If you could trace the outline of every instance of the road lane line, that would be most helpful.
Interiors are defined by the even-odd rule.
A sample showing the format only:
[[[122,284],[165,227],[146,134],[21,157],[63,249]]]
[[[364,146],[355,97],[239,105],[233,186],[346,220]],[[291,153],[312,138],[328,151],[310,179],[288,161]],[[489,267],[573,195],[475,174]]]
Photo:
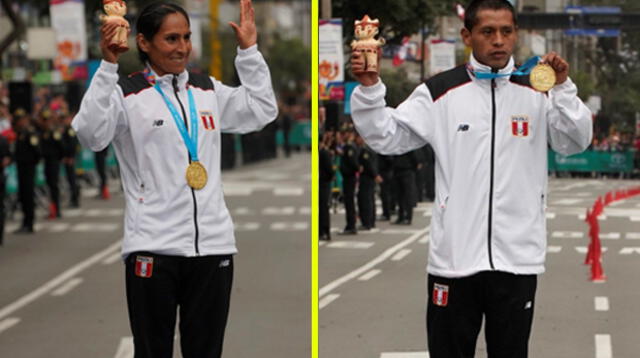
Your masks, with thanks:
[[[599,235],[600,239],[606,239],[615,240],[620,239],[621,235],[619,232],[611,232],[609,233],[600,233]]]
[[[299,196],[303,195],[305,189],[301,188],[297,188],[293,187],[295,188],[275,188],[272,193],[276,196]]]
[[[372,269],[372,270],[359,277],[358,280],[363,281],[367,281],[381,273],[382,271],[378,269]]]
[[[581,238],[585,237],[583,232],[573,231],[553,231],[552,233],[552,237],[555,238]]]
[[[1,321],[0,322],[0,333],[1,333],[6,330],[7,330],[12,327],[19,323],[21,320],[20,318],[12,317],[11,317]]]
[[[556,214],[554,213],[549,213],[551,212],[547,213],[546,214],[546,218],[549,219],[554,219],[556,218]]]
[[[562,246],[553,246],[551,245],[547,247],[547,252],[552,253],[557,253],[561,252],[562,248]]]
[[[373,246],[375,242],[353,241],[335,241],[327,244],[328,249],[329,248],[335,248],[356,249],[367,249]]]
[[[640,239],[640,233],[636,232],[630,232],[626,233],[626,239],[628,239],[635,240]]]
[[[609,311],[609,302],[608,297],[601,296],[597,296],[594,300],[595,308],[596,311]]]
[[[595,355],[596,358],[612,358],[611,340],[611,336],[608,334],[595,334],[595,346],[596,350]]]
[[[319,309],[322,309],[335,300],[340,297],[340,294],[330,294],[325,297],[319,300]]]
[[[116,358],[133,358],[134,354],[134,348],[133,337],[122,337],[115,356],[113,357]]]
[[[403,241],[388,249],[377,257],[358,268],[335,280],[326,285],[319,290],[319,298],[329,293],[338,287],[351,280],[358,277],[393,255],[400,250],[409,245],[428,232],[428,228],[426,228],[412,235]]]
[[[45,295],[58,286],[69,279],[76,276],[83,271],[93,266],[108,256],[119,250],[121,244],[121,240],[119,240],[112,244],[105,249],[97,253],[77,264],[33,291],[1,309],[0,312],[0,320],[5,318],[14,312],[20,309],[41,297]]]
[[[391,258],[392,261],[399,261],[403,259],[405,257],[413,251],[410,249],[402,249]]]
[[[619,254],[624,255],[630,255],[634,253],[636,253],[640,254],[640,247],[625,247],[620,250]]]
[[[575,249],[578,253],[582,254],[586,254],[588,250],[589,249],[585,246],[576,246]],[[603,253],[608,251],[608,247],[601,247],[601,250]]]
[[[83,282],[83,278],[77,277],[72,279],[71,279],[62,285],[57,289],[50,294],[53,296],[62,296],[66,294],[72,290],[74,288]]]
[[[110,265],[122,260],[122,256],[120,252],[118,252],[108,257],[102,261],[102,264],[105,265]]]

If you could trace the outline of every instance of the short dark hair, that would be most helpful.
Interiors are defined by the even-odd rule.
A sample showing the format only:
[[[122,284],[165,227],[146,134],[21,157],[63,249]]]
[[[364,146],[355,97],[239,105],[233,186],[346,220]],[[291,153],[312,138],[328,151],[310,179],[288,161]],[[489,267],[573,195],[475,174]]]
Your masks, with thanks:
[[[191,24],[187,13],[183,8],[176,4],[164,1],[157,1],[159,2],[154,2],[145,7],[139,14],[136,23],[136,30],[138,34],[142,34],[148,41],[151,41],[160,28],[165,17],[170,14],[179,13],[185,17],[189,25]],[[139,59],[144,65],[149,59],[147,53],[141,50],[136,41]]]
[[[471,31],[474,26],[478,23],[477,14],[480,10],[484,10],[488,9],[493,10],[499,10],[504,9],[509,10],[512,14],[514,25],[518,26],[517,25],[517,19],[516,12],[514,8],[510,2],[506,0],[472,0],[465,10],[464,26],[467,30]]]

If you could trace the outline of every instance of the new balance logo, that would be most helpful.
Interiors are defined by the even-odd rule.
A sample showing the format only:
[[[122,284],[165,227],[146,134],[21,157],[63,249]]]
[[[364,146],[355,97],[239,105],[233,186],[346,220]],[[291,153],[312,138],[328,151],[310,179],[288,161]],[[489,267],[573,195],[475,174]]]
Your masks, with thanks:
[[[457,130],[459,132],[461,132],[468,131],[470,127],[468,124],[460,124]]]
[[[164,124],[164,120],[160,119],[161,120],[154,120],[153,123],[153,127],[159,127],[163,125]]]
[[[219,267],[228,267],[230,264],[230,260],[224,260],[220,262]]]

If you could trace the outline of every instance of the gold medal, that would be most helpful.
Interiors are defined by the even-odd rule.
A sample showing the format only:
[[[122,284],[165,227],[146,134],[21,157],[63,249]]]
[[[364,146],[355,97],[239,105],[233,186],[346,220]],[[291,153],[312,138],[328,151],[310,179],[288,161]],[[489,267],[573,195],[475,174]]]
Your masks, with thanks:
[[[187,184],[194,189],[198,190],[203,188],[207,182],[207,174],[206,170],[202,164],[197,161],[192,161],[188,167],[186,172],[186,176]]]
[[[538,91],[543,92],[547,92],[555,86],[556,81],[556,77],[555,72],[551,66],[547,64],[537,64],[532,70],[530,74],[530,82],[533,88]]]

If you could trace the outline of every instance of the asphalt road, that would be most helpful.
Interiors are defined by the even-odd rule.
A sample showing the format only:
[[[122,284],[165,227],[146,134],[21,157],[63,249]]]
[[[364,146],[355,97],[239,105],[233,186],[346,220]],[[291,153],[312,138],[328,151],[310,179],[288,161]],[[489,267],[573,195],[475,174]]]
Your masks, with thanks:
[[[599,221],[603,248],[603,266],[607,279],[604,283],[589,282],[590,270],[583,263],[588,242],[588,227],[582,217],[598,196],[617,188],[640,186],[640,181],[623,180],[551,179],[547,213],[548,246],[546,273],[540,276],[530,348],[530,358],[634,358],[639,356],[640,347],[637,326],[640,321],[640,274],[640,197],[634,197],[607,207]],[[428,228],[431,212],[431,203],[419,203],[412,226],[399,226],[379,221],[375,232],[361,232],[356,236],[340,236],[336,234],[344,227],[344,213],[332,214],[333,241],[319,244],[319,282],[320,292],[319,337],[321,358],[427,358],[425,321],[426,305],[426,268],[428,245]],[[486,357],[483,333],[478,338],[476,357]]]
[[[0,248],[0,356],[16,358],[84,358],[88,357],[133,358],[132,346],[125,299],[123,266],[119,252],[122,233],[123,200],[116,183],[112,183],[113,199],[105,201],[94,198],[96,190],[85,190],[81,209],[64,209],[62,219],[47,221],[43,212],[38,213],[37,234],[22,236],[10,234],[18,225],[17,221],[8,221],[4,247]],[[236,225],[236,236],[239,253],[235,258],[235,273],[230,316],[225,343],[224,357],[310,357],[310,154],[304,153],[292,157],[244,166],[224,173],[223,180],[227,203]]]

